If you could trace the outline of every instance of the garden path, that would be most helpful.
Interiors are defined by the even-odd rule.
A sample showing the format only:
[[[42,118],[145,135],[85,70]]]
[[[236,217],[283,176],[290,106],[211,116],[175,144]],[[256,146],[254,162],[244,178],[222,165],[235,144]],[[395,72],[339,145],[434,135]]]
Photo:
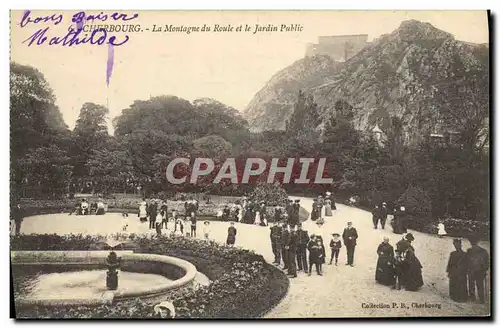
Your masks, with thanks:
[[[322,229],[326,247],[329,242],[331,233],[336,232],[341,233],[347,221],[352,221],[359,234],[358,245],[356,249],[354,267],[344,265],[346,257],[345,247],[340,251],[339,266],[324,265],[324,276],[299,274],[297,278],[291,279],[289,291],[282,301],[264,317],[269,318],[382,317],[422,316],[455,316],[488,315],[489,306],[471,303],[462,304],[453,302],[448,298],[448,281],[445,270],[449,254],[453,249],[452,238],[446,237],[442,238],[432,235],[411,231],[415,235],[414,247],[423,267],[424,286],[419,292],[398,291],[376,284],[374,279],[377,257],[376,248],[386,235],[393,245],[400,239],[400,235],[393,234],[388,225],[385,230],[373,228],[370,212],[343,205],[337,205],[338,209],[334,216],[326,219]],[[104,216],[70,217],[66,214],[43,215],[30,217],[23,222],[21,233],[50,233],[65,234],[69,233],[102,234],[119,232],[124,220],[121,215],[111,213]],[[269,237],[269,228],[236,223],[237,231],[236,246],[251,250],[262,255],[271,264],[273,259]],[[211,238],[224,244],[229,224],[225,222],[211,222]],[[134,215],[128,219],[130,223],[129,232],[148,232],[147,224],[139,224]],[[303,223],[305,229],[312,233],[318,229],[310,219]],[[300,198],[302,207],[312,209],[312,198]],[[389,304],[391,308],[364,308],[363,304]],[[441,308],[417,308],[415,304],[439,305]],[[203,228],[199,222],[198,229],[198,238],[203,238]],[[490,250],[489,243],[481,243],[484,248]],[[469,247],[468,242],[464,242],[464,249]],[[327,261],[331,253],[327,248]],[[398,307],[391,307],[394,302]]]

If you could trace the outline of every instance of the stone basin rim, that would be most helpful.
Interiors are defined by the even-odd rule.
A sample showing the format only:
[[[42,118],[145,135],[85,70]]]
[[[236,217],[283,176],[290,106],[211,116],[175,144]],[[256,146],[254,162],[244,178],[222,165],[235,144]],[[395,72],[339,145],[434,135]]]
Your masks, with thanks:
[[[121,300],[138,297],[151,297],[160,295],[187,285],[194,281],[197,273],[196,267],[190,262],[174,257],[156,254],[138,253],[131,251],[116,251],[117,255],[124,260],[156,262],[176,266],[184,270],[185,274],[180,278],[167,283],[137,290],[129,291],[112,291],[104,292],[99,298],[79,299],[64,299],[59,300],[49,299],[38,299],[34,300],[26,299],[20,299],[15,301],[20,305],[43,305],[48,306],[89,305],[109,304],[116,300]],[[12,265],[20,266],[25,265],[52,265],[57,266],[72,265],[76,263],[83,266],[94,264],[98,261],[104,262],[110,251],[11,251],[11,261]]]

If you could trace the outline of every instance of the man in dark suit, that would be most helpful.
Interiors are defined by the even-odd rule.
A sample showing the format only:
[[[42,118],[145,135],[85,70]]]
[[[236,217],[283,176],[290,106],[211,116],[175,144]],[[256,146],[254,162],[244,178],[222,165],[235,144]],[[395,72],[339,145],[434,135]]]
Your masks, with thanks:
[[[378,223],[381,219],[382,212],[380,207],[377,204],[372,211],[372,218],[375,230],[376,229],[378,228]]]
[[[476,300],[476,286],[478,294],[480,303],[485,303],[486,299],[486,291],[485,287],[486,275],[489,268],[489,256],[487,251],[483,248],[478,245],[478,238],[472,236],[469,240],[471,244],[471,248],[468,249],[466,255],[468,267],[469,292],[469,296],[472,300]]]
[[[348,222],[346,227],[343,232],[342,236],[347,252],[347,261],[346,265],[354,266],[354,256],[355,246],[357,245],[357,241],[358,235],[356,229],[352,226],[352,222]]]
[[[292,219],[293,215],[293,205],[294,205],[292,200],[290,199],[289,198],[288,203],[285,207],[285,211],[287,215],[288,221],[290,223]]]
[[[157,206],[156,202],[152,202],[149,206],[148,210],[148,214],[150,223],[149,228],[151,229],[155,229],[156,227]]]
[[[288,246],[290,242],[290,232],[288,224],[285,223],[285,224],[282,231],[281,238],[281,251],[282,259],[284,264],[284,268],[282,269],[286,270],[288,269],[289,257]]]
[[[294,228],[294,226],[299,224],[299,218],[300,204],[300,200],[296,199],[294,203],[292,209],[292,213],[293,217],[292,222],[292,228]]]
[[[290,233],[290,236],[288,246],[288,255],[289,259],[288,266],[288,275],[293,278],[297,278],[297,269],[296,258],[298,239],[298,234],[296,230],[292,229]]]
[[[309,242],[309,237],[308,232],[302,229],[302,225],[300,222],[298,225],[297,236],[298,234],[297,249],[296,255],[297,257],[297,261],[298,271],[302,270],[306,273],[308,273],[307,254],[306,250]]]
[[[387,219],[388,213],[387,203],[383,202],[381,207],[380,210],[380,220],[382,228],[383,229],[385,229],[385,224]]]
[[[280,264],[281,254],[281,239],[282,229],[279,222],[274,222],[270,229],[270,235],[272,250],[275,258],[273,263],[274,263],[278,265]]]

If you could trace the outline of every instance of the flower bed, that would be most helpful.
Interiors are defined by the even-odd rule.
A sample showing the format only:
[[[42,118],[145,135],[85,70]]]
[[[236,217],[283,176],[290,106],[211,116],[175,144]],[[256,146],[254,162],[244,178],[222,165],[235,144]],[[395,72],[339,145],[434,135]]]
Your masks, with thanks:
[[[149,237],[130,235],[131,242],[137,247],[136,252],[173,256],[189,261],[196,266],[197,270],[205,274],[213,282],[208,286],[204,286],[194,289],[187,288],[173,296],[173,302],[176,308],[177,318],[255,318],[263,315],[278,303],[286,294],[288,287],[288,279],[284,274],[273,266],[266,263],[262,256],[246,250],[221,246],[213,242],[208,242],[178,237],[173,238],[161,236]],[[16,308],[16,318],[155,318],[152,301],[140,299],[119,301],[109,305],[49,308],[38,306],[20,307]],[[88,250],[101,239],[100,237],[75,235],[66,236],[46,235],[24,235],[11,237],[11,250]]]

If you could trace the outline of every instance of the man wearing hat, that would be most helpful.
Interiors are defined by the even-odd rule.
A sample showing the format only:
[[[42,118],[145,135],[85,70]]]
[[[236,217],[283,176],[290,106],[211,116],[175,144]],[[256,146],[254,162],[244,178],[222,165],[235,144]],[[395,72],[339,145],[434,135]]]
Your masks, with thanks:
[[[283,269],[286,270],[288,269],[289,257],[288,246],[290,242],[290,234],[289,225],[285,223],[282,230],[281,237],[281,243],[280,241],[281,247],[281,254],[284,266]]]
[[[299,271],[303,270],[306,274],[308,271],[307,258],[307,254],[306,250],[310,239],[307,231],[302,229],[302,225],[300,222],[297,226],[297,238],[298,236],[297,245],[297,250],[296,254],[297,258],[297,263],[298,269]]]
[[[297,278],[297,267],[296,258],[298,239],[298,234],[296,230],[295,229],[291,229],[290,235],[289,242],[287,246],[288,250],[288,254],[289,258],[288,263],[288,275],[293,278]]]
[[[275,258],[273,263],[278,265],[280,264],[281,254],[281,238],[282,230],[281,226],[279,222],[274,222],[271,227],[270,230],[270,235],[272,250]]]
[[[355,248],[357,244],[357,240],[358,236],[357,231],[352,225],[352,222],[348,222],[346,227],[343,232],[342,237],[345,247],[346,245],[347,255],[347,261],[346,265],[354,266],[354,254]]]
[[[372,219],[374,226],[375,229],[379,228],[378,227],[378,222],[381,221],[382,212],[380,207],[377,205],[376,204],[374,208],[372,211]]]
[[[466,254],[468,266],[469,293],[469,297],[474,300],[476,299],[476,287],[478,294],[480,303],[485,303],[486,297],[486,288],[485,290],[486,275],[490,265],[488,252],[483,248],[478,245],[479,240],[476,236],[468,238],[471,244],[471,248],[467,250]]]
[[[300,204],[300,200],[298,199],[296,199],[293,205],[292,210],[292,217],[291,221],[292,227],[293,227],[298,224],[300,220],[299,221]]]
[[[380,210],[380,221],[382,229],[385,229],[385,225],[387,218],[388,212],[387,203],[385,202],[383,202],[381,207]]]
[[[293,200],[289,199],[287,205],[286,204],[285,209],[286,215],[287,213],[288,220],[292,220],[293,205]]]
[[[266,226],[268,221],[267,220],[266,209],[266,205],[264,201],[261,201],[259,205],[258,212],[259,210],[261,222],[261,226]]]

